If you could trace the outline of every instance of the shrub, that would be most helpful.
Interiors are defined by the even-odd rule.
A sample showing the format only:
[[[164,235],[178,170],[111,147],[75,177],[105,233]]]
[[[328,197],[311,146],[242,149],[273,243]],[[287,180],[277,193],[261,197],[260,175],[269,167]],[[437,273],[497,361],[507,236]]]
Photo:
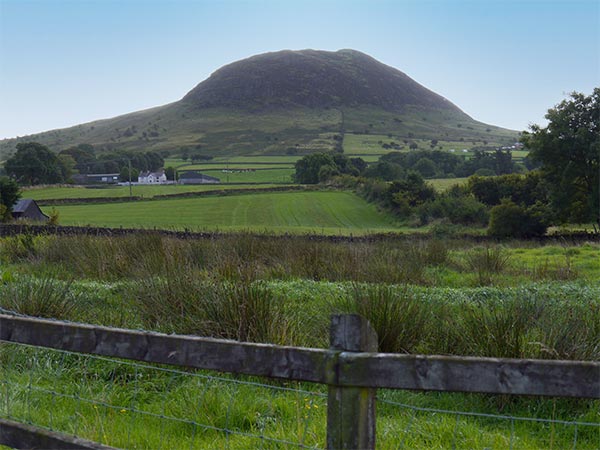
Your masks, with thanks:
[[[472,196],[468,195],[457,196],[451,195],[442,195],[431,202],[425,203],[419,208],[423,216],[427,217],[428,221],[432,219],[447,219],[451,224],[472,225],[485,225],[488,223],[489,215],[487,208]]]
[[[510,237],[523,238],[541,236],[545,234],[547,227],[544,218],[537,208],[532,207],[527,209],[514,203],[509,200],[503,200],[501,204],[492,208],[490,212],[490,221],[488,229],[488,234],[494,237],[503,238]]]

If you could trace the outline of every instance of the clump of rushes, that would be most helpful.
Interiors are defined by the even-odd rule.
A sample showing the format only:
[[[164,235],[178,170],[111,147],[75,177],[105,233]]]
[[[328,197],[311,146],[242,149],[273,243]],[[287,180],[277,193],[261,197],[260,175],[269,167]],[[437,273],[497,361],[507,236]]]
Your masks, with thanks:
[[[492,283],[493,279],[493,275],[501,274],[508,266],[510,255],[505,249],[499,246],[492,247],[488,246],[475,248],[468,252],[465,257],[468,268],[476,273],[479,285],[487,285]]]
[[[405,287],[377,284],[354,284],[351,292],[350,300],[343,308],[343,312],[359,314],[368,319],[378,336],[379,352],[402,353],[413,353],[419,345],[426,341],[429,333],[428,324],[432,318],[431,310],[428,303]]]
[[[58,280],[51,275],[47,274],[40,278],[23,278],[0,286],[0,307],[24,315],[48,318],[76,320],[79,315],[79,308],[82,302],[82,295],[71,289],[72,283]]]
[[[238,280],[219,281],[179,268],[178,272],[173,272],[164,277],[154,277],[138,280],[133,283],[129,293],[133,298],[141,314],[145,327],[161,331],[185,334],[191,334],[244,341],[293,344],[295,336],[292,324],[285,315],[282,302],[264,282],[255,281],[241,274]]]

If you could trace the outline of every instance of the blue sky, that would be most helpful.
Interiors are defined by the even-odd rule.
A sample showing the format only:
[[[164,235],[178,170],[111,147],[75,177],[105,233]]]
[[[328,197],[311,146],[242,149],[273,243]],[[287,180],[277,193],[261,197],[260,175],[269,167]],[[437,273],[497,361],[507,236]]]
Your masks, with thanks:
[[[538,1],[330,0],[220,0],[0,0],[0,138],[22,135],[110,117],[175,101],[224,64],[259,53],[284,49],[356,49],[402,71],[420,83],[449,99],[477,120],[518,130],[526,129],[529,123],[544,123],[544,113],[573,90],[589,93],[600,84],[600,0]]]

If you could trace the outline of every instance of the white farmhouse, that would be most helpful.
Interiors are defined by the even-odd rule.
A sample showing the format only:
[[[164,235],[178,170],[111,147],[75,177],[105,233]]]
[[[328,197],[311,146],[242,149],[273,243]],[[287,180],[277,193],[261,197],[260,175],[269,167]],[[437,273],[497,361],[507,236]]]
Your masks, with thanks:
[[[139,173],[138,180],[138,184],[163,184],[167,183],[167,178],[164,170],[156,172],[144,171]]]

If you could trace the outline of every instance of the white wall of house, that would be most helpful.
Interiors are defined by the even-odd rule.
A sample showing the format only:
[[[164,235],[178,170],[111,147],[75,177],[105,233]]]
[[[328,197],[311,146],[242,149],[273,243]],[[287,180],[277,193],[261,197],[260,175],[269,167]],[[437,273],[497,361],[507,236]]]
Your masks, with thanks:
[[[152,173],[144,172],[140,173],[138,180],[138,184],[163,184],[167,183],[167,179],[166,175],[163,170],[163,172]]]

